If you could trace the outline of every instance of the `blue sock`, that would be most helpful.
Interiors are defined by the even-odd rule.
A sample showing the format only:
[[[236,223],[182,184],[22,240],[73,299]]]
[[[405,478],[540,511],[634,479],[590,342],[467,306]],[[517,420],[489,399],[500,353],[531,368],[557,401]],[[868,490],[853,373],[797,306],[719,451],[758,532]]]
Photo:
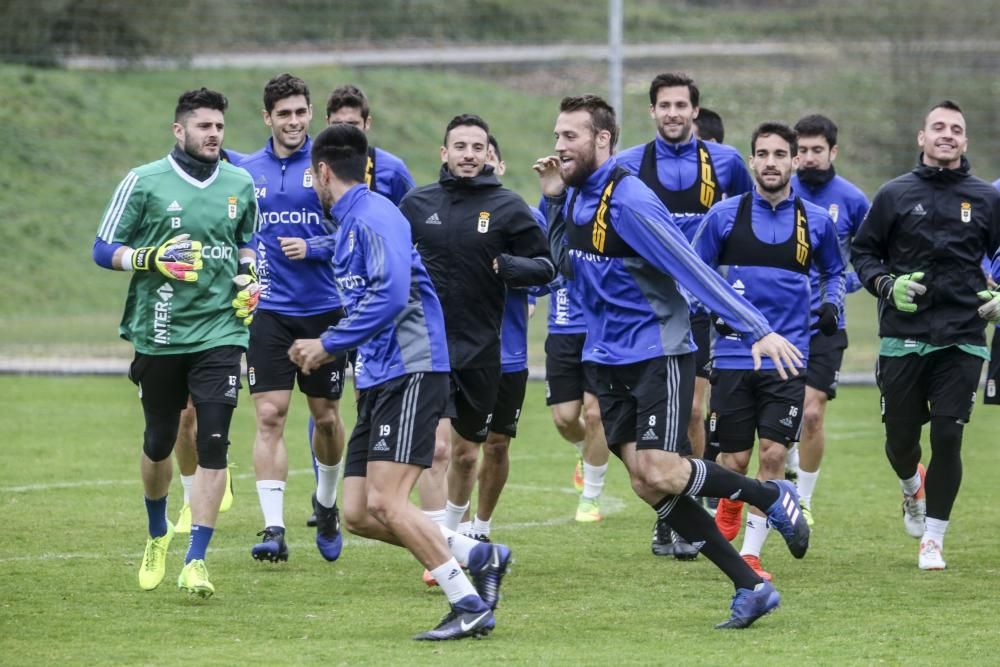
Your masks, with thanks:
[[[193,525],[191,529],[189,547],[185,559],[185,565],[193,560],[204,560],[206,555],[207,548],[214,532],[213,528],[201,525]]]
[[[470,572],[475,573],[479,571],[489,560],[492,554],[493,545],[488,543],[480,543],[471,549],[467,561],[467,565]]]
[[[148,531],[150,536],[154,538],[161,537],[167,533],[167,495],[159,499],[153,500],[144,497],[148,518]]]
[[[466,612],[471,612],[473,613],[485,611],[489,609],[488,607],[479,595],[467,595],[456,602],[453,606],[456,608]]]

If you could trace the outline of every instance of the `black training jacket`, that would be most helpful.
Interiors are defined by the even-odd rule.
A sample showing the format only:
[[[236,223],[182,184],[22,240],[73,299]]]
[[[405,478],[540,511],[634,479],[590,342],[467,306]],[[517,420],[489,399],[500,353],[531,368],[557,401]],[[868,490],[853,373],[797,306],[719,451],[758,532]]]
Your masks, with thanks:
[[[886,274],[901,275],[922,270],[927,293],[914,299],[918,309],[912,313],[902,312],[883,300],[879,301],[879,336],[915,340],[936,345],[972,344],[985,345],[985,321],[978,316],[977,309],[981,302],[976,293],[987,288],[981,262],[985,254],[992,259],[1000,242],[1000,193],[990,184],[971,175],[964,156],[958,169],[924,166],[922,162],[912,171],[885,184],[875,196],[869,211],[853,241],[851,260],[863,285],[875,295],[877,279]]]
[[[500,367],[500,331],[507,287],[523,287],[546,284],[554,278],[555,270],[549,254],[546,236],[528,206],[520,196],[502,186],[489,165],[479,176],[468,178],[453,177],[446,165],[442,165],[439,181],[410,191],[400,203],[400,209],[410,222],[413,240],[432,279],[443,309],[452,369]],[[498,259],[500,274],[493,270],[493,259]]]

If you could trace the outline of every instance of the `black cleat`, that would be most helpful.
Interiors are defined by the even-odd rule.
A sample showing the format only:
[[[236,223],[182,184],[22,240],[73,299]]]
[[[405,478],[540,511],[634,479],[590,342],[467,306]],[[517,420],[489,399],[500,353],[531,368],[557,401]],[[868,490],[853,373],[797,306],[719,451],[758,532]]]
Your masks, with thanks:
[[[667,522],[658,518],[654,526],[653,539],[651,548],[654,555],[663,556],[673,556],[676,560],[688,561],[696,559],[700,549],[688,542],[671,528]]]
[[[262,541],[254,546],[251,550],[252,557],[256,560],[262,561],[279,562],[284,562],[288,560],[288,548],[285,542],[285,530],[283,527],[271,526],[256,534],[259,537],[264,537]]]
[[[314,492],[312,496],[312,501],[313,511],[307,519],[306,523],[307,527],[317,527],[317,518],[315,510],[316,500],[316,495]]]
[[[317,527],[316,540],[317,547],[324,559],[330,562],[336,561],[341,553],[343,541],[340,525],[338,508],[335,502],[332,508],[326,508],[318,502],[314,494],[313,499]]]
[[[469,637],[476,638],[481,638],[490,634],[495,626],[495,620],[492,610],[488,609],[471,612],[453,606],[449,612],[435,628],[414,637],[415,640],[439,641],[461,639]]]

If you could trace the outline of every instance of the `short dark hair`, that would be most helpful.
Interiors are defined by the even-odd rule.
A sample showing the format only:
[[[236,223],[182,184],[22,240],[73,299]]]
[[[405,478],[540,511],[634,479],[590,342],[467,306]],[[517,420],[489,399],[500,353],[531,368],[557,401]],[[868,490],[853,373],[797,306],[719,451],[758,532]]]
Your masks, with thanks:
[[[793,156],[797,153],[798,144],[797,141],[797,133],[790,127],[784,123],[773,121],[767,121],[759,125],[752,134],[751,143],[751,154],[755,153],[756,143],[758,137],[766,135],[777,135],[788,142],[790,147],[790,151]]]
[[[721,144],[724,140],[725,132],[722,118],[717,112],[705,107],[700,107],[698,115],[694,120],[697,130],[698,137],[704,140],[715,141]]]
[[[651,83],[649,91],[650,104],[655,106],[658,92],[661,88],[678,87],[688,87],[690,100],[693,107],[699,107],[700,93],[693,79],[682,73],[663,73],[656,76]]]
[[[478,127],[484,130],[488,137],[490,133],[489,127],[485,120],[479,116],[474,114],[461,114],[452,118],[447,125],[445,131],[442,145],[447,146],[448,137],[451,131],[456,128],[462,126],[473,126]]]
[[[502,161],[502,154],[498,142],[496,138],[493,134],[488,134],[488,141],[489,145],[493,150],[496,156],[498,162]]]
[[[344,107],[354,108],[358,109],[363,121],[367,121],[370,112],[368,100],[364,92],[359,87],[350,84],[339,87],[333,90],[327,100],[326,107],[326,115],[327,117]]]
[[[307,104],[310,104],[310,95],[308,87],[303,80],[288,73],[282,73],[270,79],[264,87],[263,96],[264,110],[270,113],[278,101],[290,97],[300,95],[305,97]]]
[[[935,104],[929,108],[924,118],[924,125],[926,125],[926,121],[930,114],[932,112],[937,109],[946,109],[958,112],[964,116],[964,113],[957,103],[949,99],[945,99]]]
[[[175,109],[174,121],[180,123],[189,115],[198,109],[203,108],[217,110],[224,113],[228,106],[228,101],[224,95],[218,92],[202,87],[202,88],[185,92],[178,99]]]
[[[368,155],[368,142],[365,134],[360,128],[344,123],[336,123],[323,129],[313,141],[311,156],[314,171],[320,163],[325,163],[339,180],[345,181],[364,182]]]
[[[619,128],[616,121],[616,116],[614,108],[600,96],[589,94],[581,96],[569,96],[562,99],[560,105],[560,113],[580,111],[585,111],[589,114],[591,127],[595,135],[599,132],[605,130],[609,131],[611,135],[610,149],[615,149],[619,136]]]
[[[826,116],[819,114],[812,114],[802,118],[795,124],[794,129],[799,137],[810,137],[823,136],[828,144],[829,148],[833,148],[837,145],[838,133],[838,127],[831,119]]]

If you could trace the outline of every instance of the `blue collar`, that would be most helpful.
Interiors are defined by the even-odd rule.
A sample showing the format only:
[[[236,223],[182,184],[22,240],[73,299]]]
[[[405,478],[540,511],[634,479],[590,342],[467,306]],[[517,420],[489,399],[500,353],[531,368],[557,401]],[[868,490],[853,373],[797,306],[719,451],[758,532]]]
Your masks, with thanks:
[[[692,132],[690,140],[684,143],[676,144],[669,143],[665,140],[657,133],[655,137],[655,149],[657,154],[676,157],[695,152],[697,148],[697,140]]]
[[[274,150],[273,143],[273,137],[269,138],[265,146],[266,153],[276,160],[283,161],[293,159],[301,159],[304,155],[307,159],[311,159],[311,150],[312,144],[311,137],[307,134],[306,142],[294,153],[286,158],[280,158]]]
[[[583,185],[579,188],[582,193],[589,193],[595,191],[600,192],[608,181],[613,171],[617,165],[617,158],[613,155],[586,179]]]
[[[760,194],[756,186],[753,188],[752,193],[754,204],[768,209],[769,210],[780,210],[794,205],[794,201],[797,195],[793,187],[791,188],[789,197],[779,202],[777,206],[772,207],[771,203],[762,196]]]
[[[359,183],[348,190],[341,199],[337,201],[331,209],[330,213],[339,226],[346,218],[355,205],[370,193],[368,187],[363,183]]]

